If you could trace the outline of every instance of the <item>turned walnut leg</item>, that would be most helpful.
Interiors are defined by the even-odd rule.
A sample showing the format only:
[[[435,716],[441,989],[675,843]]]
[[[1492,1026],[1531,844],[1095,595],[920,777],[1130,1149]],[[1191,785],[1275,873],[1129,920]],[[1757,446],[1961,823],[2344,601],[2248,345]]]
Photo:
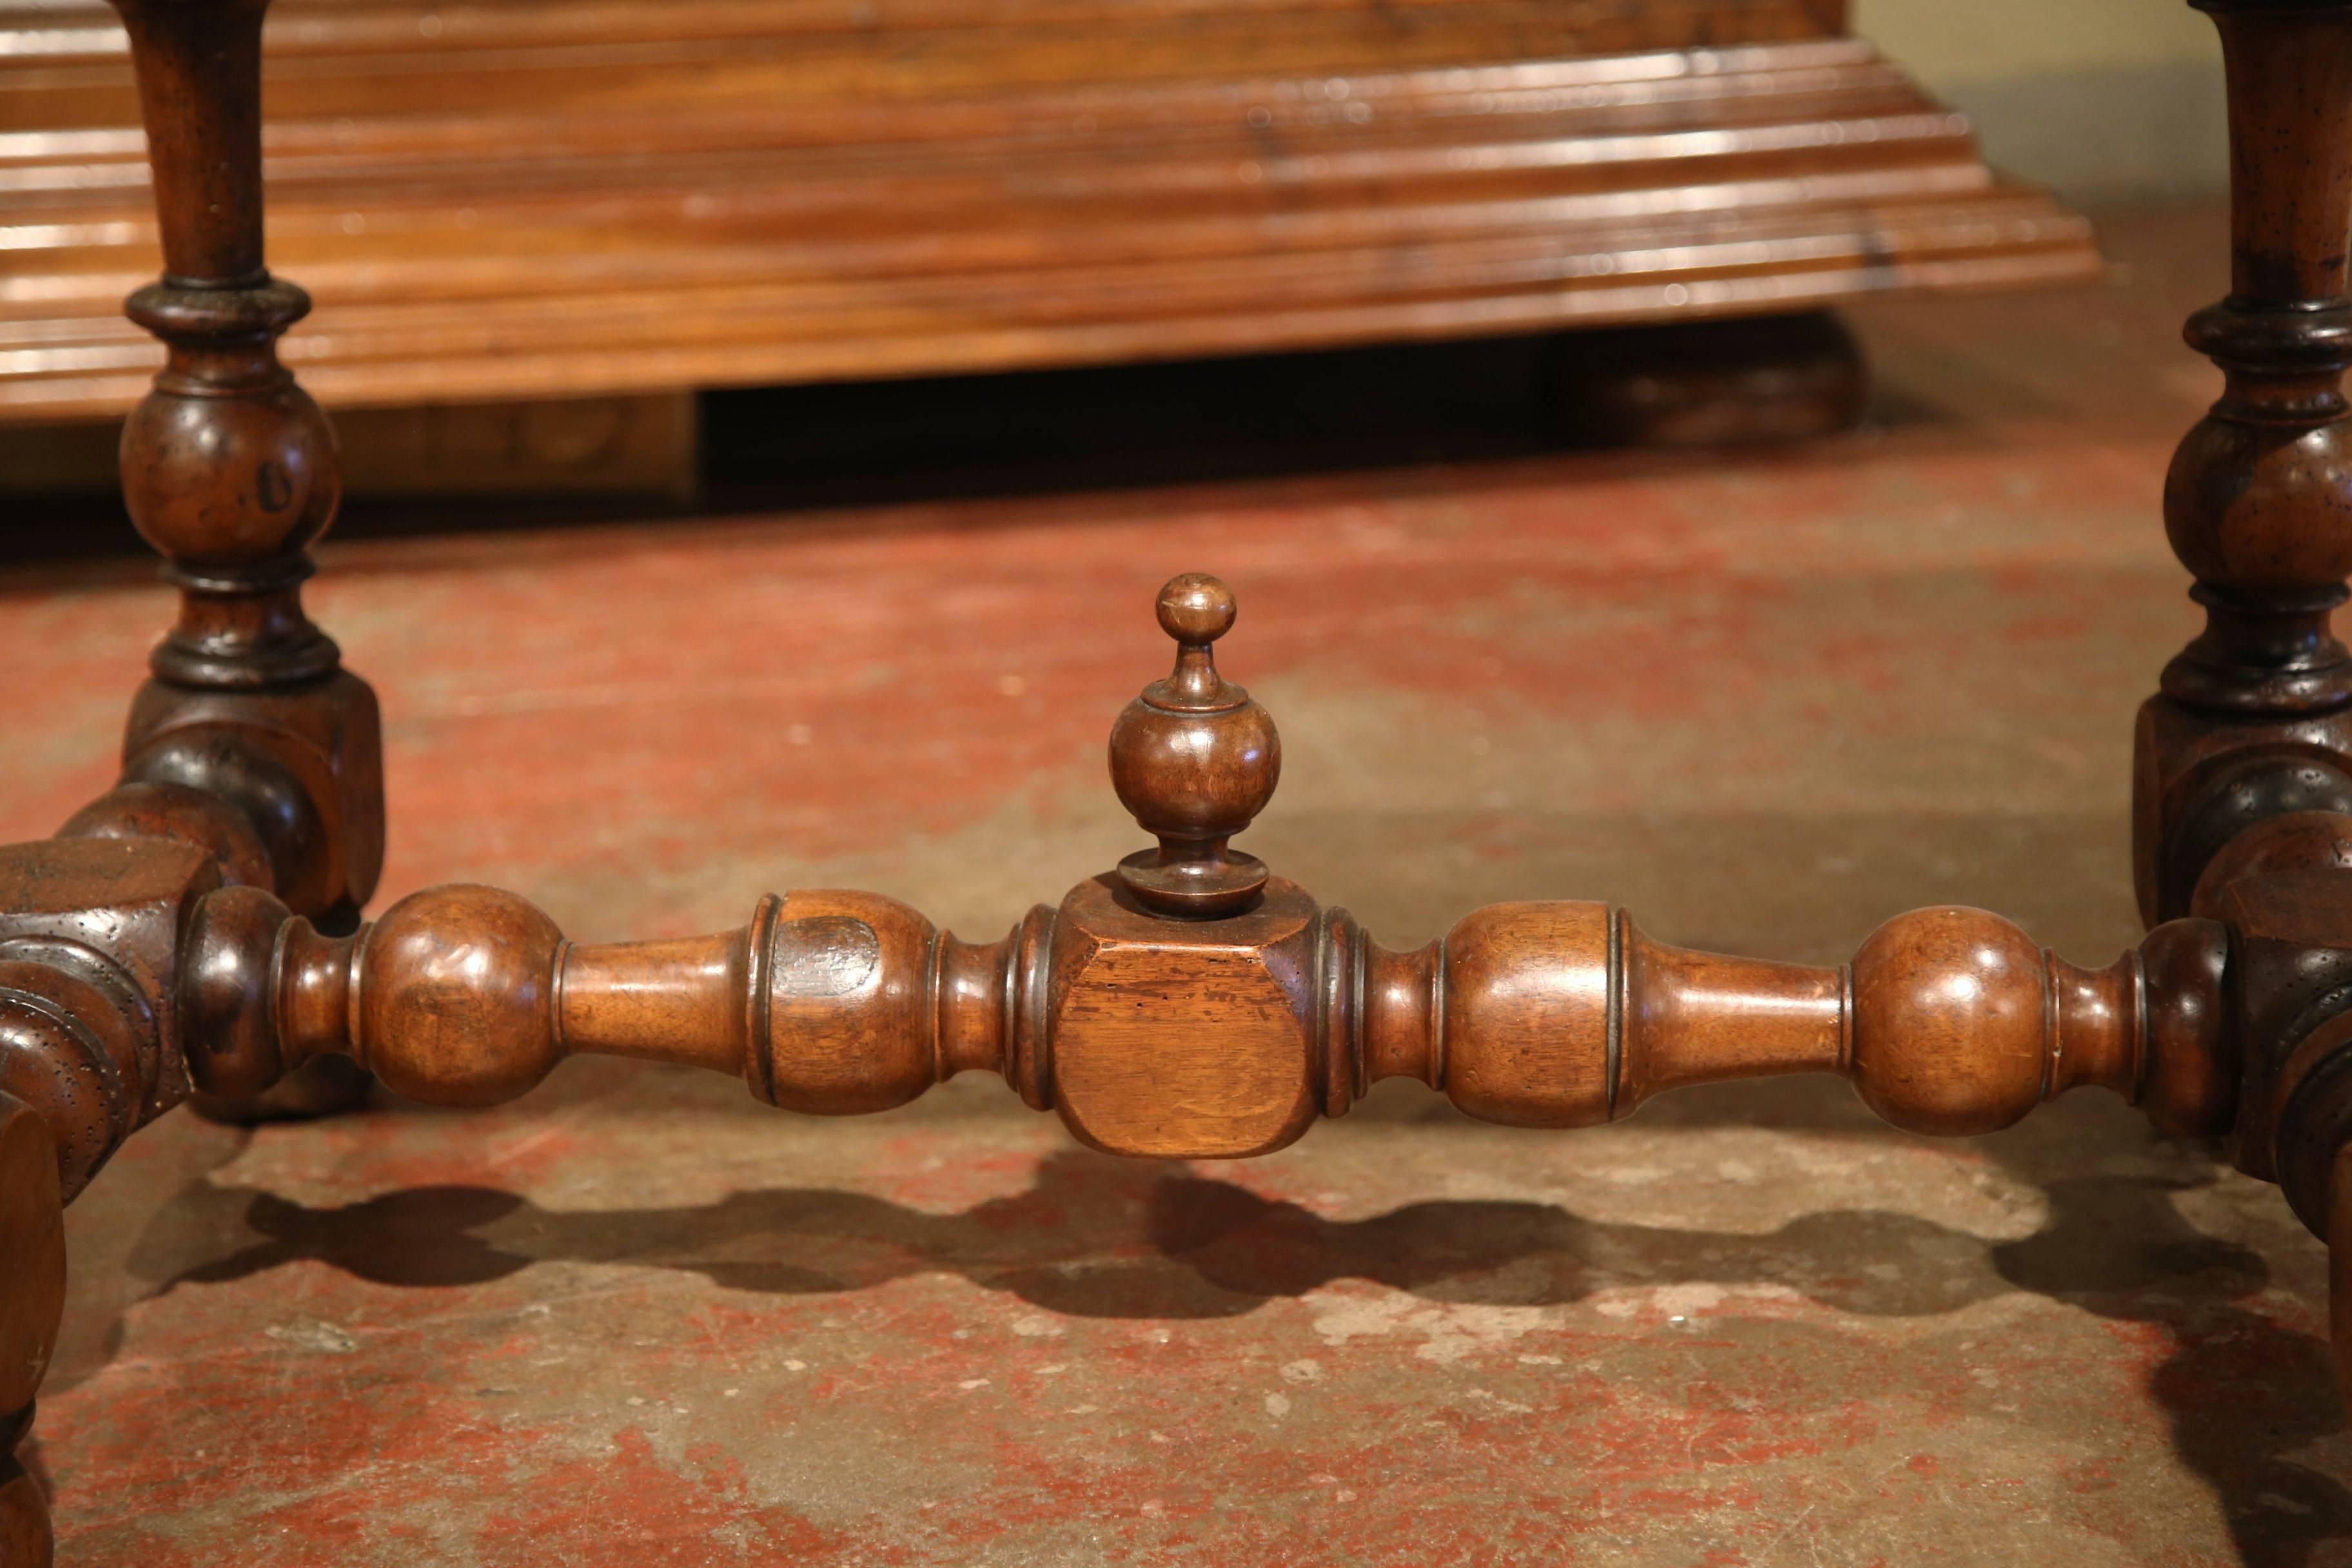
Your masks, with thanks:
[[[2176,556],[2193,574],[2207,628],[2164,668],[2160,691],[2139,714],[2135,779],[2136,873],[2143,918],[2150,924],[2186,912],[2202,869],[2236,834],[2269,816],[2303,810],[2352,811],[2352,658],[2330,625],[2352,569],[2352,438],[2340,377],[2352,358],[2352,301],[2347,301],[2347,240],[2352,212],[2352,5],[2335,0],[2284,5],[2243,0],[2198,0],[2220,29],[2227,64],[2232,170],[2231,289],[2228,297],[2189,319],[2187,338],[2226,373],[2224,395],[2182,440],[2166,477],[2164,522]]]
[[[163,279],[133,293],[125,309],[166,344],[168,363],[126,424],[121,453],[125,504],[141,532],[165,559],[180,596],[179,620],[152,655],[152,676],[132,704],[119,785],[66,825],[68,836],[179,837],[213,854],[227,881],[270,888],[297,910],[348,927],[374,888],[383,847],[380,723],[373,690],[341,666],[337,647],[304,614],[299,586],[311,572],[309,549],[332,522],[341,490],[335,437],[324,415],[278,361],[276,340],[310,309],[302,290],[270,275],[264,262],[260,120],[260,28],[267,0],[114,0],[129,32],[148,137],[164,267]],[[331,1069],[280,1088],[272,1105],[215,1104],[210,1108],[240,1118],[287,1109],[330,1110],[365,1092],[358,1075]]]
[[[2142,912],[2149,923],[2192,911],[2221,920],[2232,932],[2241,1079],[2231,1151],[2242,1170],[2279,1182],[2299,1215],[2331,1246],[2340,1282],[2347,1226],[2333,1201],[2340,1151],[2352,1131],[2339,1030],[2352,903],[2346,888],[2352,807],[2352,658],[2330,624],[2352,569],[2352,421],[2340,382],[2352,358],[2352,299],[2347,299],[2347,234],[2352,234],[2352,5],[2344,0],[2196,0],[2219,28],[2226,62],[2231,149],[2231,283],[2227,298],[2190,318],[2187,338],[2225,372],[2223,395],[2181,442],[2166,479],[2165,522],[2176,555],[2194,574],[2207,628],[2170,663],[2138,721],[2135,784],[2136,871]],[[2352,1362],[2352,1309],[2339,1286],[2336,1316],[2338,1367]]]

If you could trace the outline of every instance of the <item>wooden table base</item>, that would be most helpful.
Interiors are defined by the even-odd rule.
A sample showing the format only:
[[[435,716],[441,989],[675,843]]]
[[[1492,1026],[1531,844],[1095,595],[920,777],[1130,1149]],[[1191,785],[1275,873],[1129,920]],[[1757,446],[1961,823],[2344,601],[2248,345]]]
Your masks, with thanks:
[[[1097,1151],[1166,1159],[1243,1158],[1282,1148],[1388,1077],[1418,1080],[1476,1118],[1531,1129],[1600,1125],[1675,1088],[1786,1073],[1838,1074],[1894,1125],[1939,1136],[2003,1128],[2076,1086],[2108,1089],[2172,1135],[2217,1134],[2323,1238],[2352,1234],[2334,1204],[2352,1133],[2352,659],[2329,626],[2352,566],[2352,491],[2340,374],[2352,356],[2345,240],[2352,214],[2352,0],[2284,7],[2210,1],[2228,50],[2237,168],[2233,292],[2189,329],[2226,373],[2226,393],[2182,444],[2167,484],[2166,527],[2210,624],[2166,670],[2140,721],[2136,831],[2147,938],[2104,967],[2073,964],[1986,910],[1932,907],[1890,920],[1843,964],[1809,968],[1659,944],[1609,903],[1541,900],[1475,910],[1427,947],[1398,952],[1234,843],[1273,802],[1283,763],[1276,721],[1218,662],[1240,606],[1224,583],[1190,573],[1167,583],[1154,608],[1174,656],[1110,728],[1109,782],[1152,842],[985,942],[958,938],[899,902],[864,892],[804,889],[755,898],[737,930],[649,943],[576,943],[532,904],[490,887],[432,888],[363,921],[382,862],[384,826],[377,702],[301,605],[310,545],[333,520],[341,482],[332,431],[273,349],[308,300],[263,267],[255,0],[119,0],[137,50],[168,271],[129,302],[170,357],[125,430],[122,479],[132,518],[167,561],[182,607],[131,710],[120,783],[47,840],[0,847],[0,1436],[23,1438],[58,1325],[62,1211],[136,1130],[194,1094],[254,1097],[319,1060],[346,1059],[419,1100],[486,1107],[524,1093],[569,1056],[605,1054],[734,1074],[765,1104],[824,1116],[882,1110],[964,1071],[990,1074]],[[0,1470],[0,1540],[16,1563],[46,1560],[42,1505],[12,1464]]]

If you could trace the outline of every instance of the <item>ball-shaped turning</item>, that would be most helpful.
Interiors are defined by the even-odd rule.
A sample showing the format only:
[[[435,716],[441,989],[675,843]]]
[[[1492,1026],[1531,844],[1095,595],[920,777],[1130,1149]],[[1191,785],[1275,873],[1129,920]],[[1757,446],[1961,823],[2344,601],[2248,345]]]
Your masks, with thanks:
[[[2008,920],[1978,909],[1945,907],[1916,910],[1891,920],[1868,937],[1853,962],[1851,1037],[1853,1081],[1864,1100],[1885,1120],[1909,1130],[1945,1137],[1979,1133],[2009,1126],[2041,1100],[2047,1074],[2049,983],[2042,949]]]
[[[1204,574],[1186,573],[1171,579],[1161,589],[1156,605],[1159,624],[1168,636],[1181,644],[1202,645],[1213,642],[1232,628],[1238,611],[1233,592],[1219,578]]]
[[[1254,701],[1213,714],[1168,711],[1139,699],[1122,712],[1112,731],[1110,752],[1111,782],[1122,804],[1146,830],[1160,836],[1185,838],[1225,837],[1240,832],[1269,804],[1279,779],[1281,742],[1269,714]]]
[[[1172,673],[1150,686],[1121,713],[1110,734],[1108,759],[1112,784],[1121,802],[1160,842],[1159,848],[1130,857],[1119,866],[1119,877],[1138,901],[1156,912],[1184,918],[1213,918],[1240,912],[1256,900],[1268,875],[1261,861],[1228,849],[1226,839],[1244,829],[1270,801],[1280,774],[1280,739],[1267,712],[1216,670],[1211,644],[1232,627],[1238,609],[1232,590],[1213,576],[1188,573],[1168,582],[1155,602],[1159,623],[1180,644]]]
[[[174,388],[157,388],[139,403],[125,426],[120,451],[126,506],[141,535],[178,566],[201,572],[246,571],[294,561],[330,527],[341,500],[340,463],[333,429],[316,403],[289,380],[239,397],[213,396]]]
[[[365,937],[357,1054],[394,1091],[431,1104],[488,1105],[514,1098],[540,1081],[562,1056],[555,1019],[556,964],[564,939],[550,918],[517,895],[484,887],[456,885],[414,893],[385,912]]]

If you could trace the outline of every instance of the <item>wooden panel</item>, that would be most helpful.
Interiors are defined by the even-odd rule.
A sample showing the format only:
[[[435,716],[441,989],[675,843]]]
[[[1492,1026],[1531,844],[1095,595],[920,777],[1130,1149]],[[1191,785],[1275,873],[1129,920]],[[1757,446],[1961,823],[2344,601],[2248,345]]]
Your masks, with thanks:
[[[697,0],[660,7],[571,0],[436,6],[377,0],[282,0],[269,28],[270,257],[320,303],[284,348],[316,393],[340,405],[594,394],[1062,363],[1802,308],[1866,290],[1998,286],[2076,277],[2095,264],[2083,222],[1983,168],[1969,129],[1811,0]],[[120,299],[158,266],[143,154],[119,35],[98,0],[0,6],[0,418],[53,419],[118,411],[138,393],[159,351],[117,314]]]

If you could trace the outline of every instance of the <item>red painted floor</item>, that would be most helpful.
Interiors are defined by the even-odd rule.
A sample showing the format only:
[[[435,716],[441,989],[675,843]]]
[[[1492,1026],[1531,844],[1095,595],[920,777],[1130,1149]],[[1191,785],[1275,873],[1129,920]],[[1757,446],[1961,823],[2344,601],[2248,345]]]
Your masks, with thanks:
[[[139,1138],[71,1215],[75,1300],[36,1444],[68,1564],[972,1563],[2312,1564],[2352,1561],[2352,1447],[2325,1371],[2323,1256],[2272,1193],[2086,1094],[2000,1136],[1937,1146],[1880,1129],[1838,1083],[1799,1080],[1680,1096],[1606,1131],[1551,1136],[1478,1127],[1399,1085],[1278,1157],[1238,1166],[1121,1164],[1083,1152],[992,1084],[964,1081],[866,1122],[795,1121],[716,1078],[576,1063],[515,1106],[469,1117],[401,1109],[242,1134],[176,1117]],[[1138,846],[1101,773],[1109,719],[1166,661],[1150,599],[1176,569],[1222,573],[1243,605],[1220,657],[1283,725],[1283,790],[1244,846],[1397,944],[1500,897],[1610,897],[1665,940],[1836,961],[1889,912],[1937,900],[2000,908],[2073,956],[2103,961],[2135,939],[2125,826],[2131,712],[2194,620],[2156,518],[2164,461],[2217,380],[2178,342],[2179,318],[2222,288],[2218,212],[2118,218],[2106,284],[2058,294],[1874,306],[1853,316],[1881,376],[1872,426],[1830,443],[1704,457],[1561,455],[1143,490],[328,545],[312,604],[385,700],[394,826],[385,896],[454,878],[514,886],[585,939],[732,926],[772,886],[871,886],[979,937]],[[114,726],[166,605],[146,568],[100,563],[0,575],[0,658],[14,675],[0,837],[42,835],[105,785]]]

